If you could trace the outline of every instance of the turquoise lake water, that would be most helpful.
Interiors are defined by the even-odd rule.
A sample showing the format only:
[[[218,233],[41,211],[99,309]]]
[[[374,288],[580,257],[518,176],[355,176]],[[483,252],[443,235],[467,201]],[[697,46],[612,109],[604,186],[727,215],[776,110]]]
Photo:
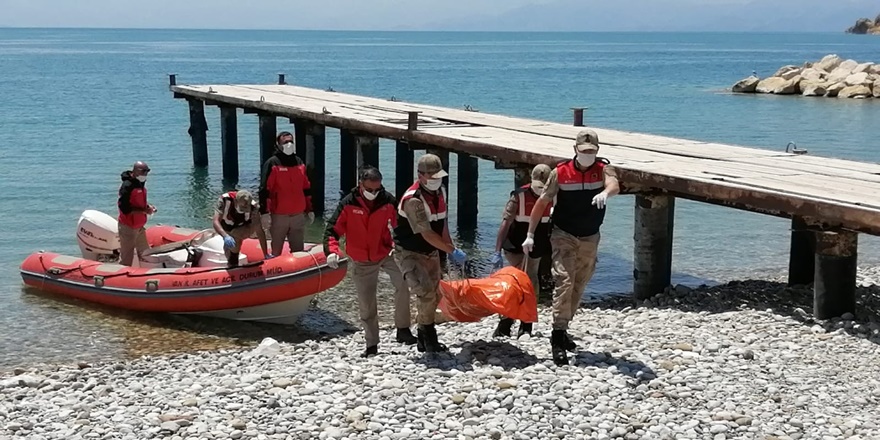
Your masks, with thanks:
[[[880,62],[880,38],[842,34],[461,33],[0,29],[0,209],[6,222],[0,236],[0,366],[122,356],[132,322],[23,290],[17,266],[30,253],[40,249],[76,255],[75,224],[83,209],[96,209],[114,214],[120,172],[137,160],[147,160],[153,171],[148,182],[149,199],[160,210],[150,221],[199,228],[209,228],[212,203],[223,189],[221,181],[218,110],[208,107],[210,168],[193,171],[185,101],[173,99],[167,88],[169,72],[178,74],[178,83],[275,83],[278,71],[286,73],[290,84],[460,108],[468,104],[478,110],[571,123],[571,106],[587,106],[587,125],[782,150],[790,140],[814,155],[880,162],[880,101],[733,95],[727,92],[733,83],[755,71],[766,77],[783,65],[815,60],[831,52],[854,60]],[[698,284],[778,272],[787,268],[788,220],[679,200],[676,209],[674,261],[675,282]],[[630,290],[631,278],[633,197],[624,196],[610,200],[597,272],[587,289],[590,296]],[[463,244],[474,259],[487,259],[513,175],[481,161],[479,231],[475,242]],[[255,188],[258,176],[257,116],[239,114],[241,186]],[[328,210],[338,197],[338,134],[328,128]],[[860,236],[860,264],[880,262],[876,238]],[[383,163],[393,164],[393,143],[382,142]],[[352,296],[348,280],[329,294]],[[393,188],[393,169],[386,170],[386,187]],[[321,232],[317,224],[308,234],[315,241]]]

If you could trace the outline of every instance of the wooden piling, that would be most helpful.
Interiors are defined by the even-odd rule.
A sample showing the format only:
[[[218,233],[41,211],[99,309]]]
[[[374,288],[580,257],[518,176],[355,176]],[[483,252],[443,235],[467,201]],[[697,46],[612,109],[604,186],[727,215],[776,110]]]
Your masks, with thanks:
[[[645,195],[637,194],[635,198],[634,237],[634,278],[633,291],[637,300],[646,299],[664,290],[671,282],[674,215],[674,197],[666,195]]]
[[[573,125],[579,127],[584,126],[584,108],[578,107],[572,107],[573,115]]]
[[[400,199],[407,190],[415,181],[414,170],[414,153],[408,142],[404,141],[396,141],[395,166],[395,197]]]
[[[260,168],[273,155],[276,150],[277,122],[277,117],[273,114],[259,113],[259,134],[260,156]]]
[[[193,164],[197,167],[207,167],[209,162],[208,157],[207,138],[206,133],[208,129],[204,108],[204,102],[198,99],[188,98],[190,123],[188,133],[191,137],[193,156]]]
[[[531,183],[531,168],[523,166],[524,167],[518,167],[514,169],[514,182],[515,188],[519,188],[526,184]]]
[[[310,181],[312,190],[312,203],[314,212],[319,216],[323,216],[325,208],[325,192],[326,176],[325,149],[325,126],[314,123],[310,123],[304,128],[305,135],[306,153],[304,159],[307,171],[307,175]]]
[[[375,136],[361,135],[355,135],[355,143],[357,147],[357,167],[359,168],[365,165],[371,165],[377,168],[380,168],[379,159],[379,138]]]
[[[848,231],[822,231],[816,233],[814,295],[814,316],[818,319],[828,319],[834,317],[839,317],[846,313],[855,313],[855,300],[857,261],[858,233]]]
[[[457,225],[459,229],[476,229],[478,221],[478,199],[479,163],[477,158],[463,153],[458,154],[457,186],[458,202],[457,216],[458,220]]]
[[[223,179],[230,183],[238,181],[239,172],[238,153],[237,114],[237,108],[228,106],[220,106],[221,120],[221,145],[223,165]]]
[[[816,233],[808,228],[806,221],[802,217],[794,216],[791,222],[790,257],[789,263],[788,282],[788,286],[803,285],[809,285],[814,281],[815,275],[815,261]]]
[[[340,134],[340,194],[344,194],[348,192],[357,185],[356,166],[357,168],[357,148],[355,135],[349,130],[341,129]]]
[[[295,153],[301,160],[305,161],[307,154],[307,140],[306,142],[307,133],[312,122],[304,119],[296,119],[291,121],[294,125],[294,135]]]
[[[286,75],[283,73],[278,73],[278,84],[281,85],[286,85]]]

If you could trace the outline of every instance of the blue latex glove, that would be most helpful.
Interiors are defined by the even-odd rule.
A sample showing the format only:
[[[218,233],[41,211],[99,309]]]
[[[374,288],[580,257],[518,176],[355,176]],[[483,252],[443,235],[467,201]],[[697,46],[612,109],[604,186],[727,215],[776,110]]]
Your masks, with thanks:
[[[502,253],[499,251],[496,252],[492,254],[491,262],[495,270],[501,269],[503,266]]]
[[[264,259],[267,260],[275,257],[274,256],[274,255],[270,253],[264,255]]]
[[[224,236],[224,247],[227,248],[232,248],[234,247],[236,243],[234,238],[230,236],[226,236],[225,238]]]
[[[453,263],[461,265],[467,260],[466,254],[461,250],[456,248],[449,256],[450,259]]]

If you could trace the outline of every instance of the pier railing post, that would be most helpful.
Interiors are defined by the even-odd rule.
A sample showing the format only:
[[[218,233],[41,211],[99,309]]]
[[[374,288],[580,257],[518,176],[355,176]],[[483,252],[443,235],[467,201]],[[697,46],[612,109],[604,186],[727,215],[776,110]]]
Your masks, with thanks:
[[[319,216],[323,216],[325,208],[326,166],[325,157],[325,126],[318,124],[312,123],[307,126],[305,142],[306,144],[306,154],[304,159],[312,190],[312,203],[314,212]]]
[[[408,142],[399,140],[396,143],[395,166],[395,197],[399,200],[415,180],[414,171],[414,153]]]
[[[791,222],[790,257],[789,265],[788,282],[788,286],[803,285],[809,285],[814,281],[815,275],[815,259],[816,233],[809,228],[806,222],[802,217],[794,216]]]
[[[278,73],[278,85],[286,85],[286,75],[283,73]]]
[[[634,268],[633,275],[634,279],[633,290],[636,299],[642,300],[662,292],[671,282],[674,215],[674,197],[666,195],[645,195],[637,194],[635,198],[634,237]]]
[[[355,138],[355,143],[357,146],[357,167],[359,168],[364,165],[371,165],[379,169],[379,138],[375,136],[365,135],[357,135]]]
[[[357,148],[355,136],[350,130],[340,129],[340,194],[345,194],[355,187],[357,183],[356,169],[357,165]]]
[[[260,170],[263,164],[274,154],[275,150],[277,131],[277,119],[275,115],[271,114],[259,113],[259,134],[260,156]]]
[[[188,98],[190,125],[188,132],[192,139],[193,164],[197,167],[207,167],[209,162],[208,157],[207,138],[206,133],[208,129],[205,115],[204,102],[198,99]]]
[[[237,112],[237,108],[228,106],[220,106],[221,120],[221,146],[223,162],[223,179],[231,184],[237,182],[239,174],[238,151]]]
[[[585,108],[581,107],[572,107],[573,115],[573,125],[579,127],[584,126],[584,112]]]
[[[858,233],[849,231],[824,231],[816,233],[814,295],[814,316],[818,319],[827,319],[840,316],[846,313],[855,313],[855,299],[857,264]]]
[[[463,153],[458,153],[458,169],[457,176],[458,184],[457,188],[458,202],[457,216],[459,229],[476,229],[477,225],[478,211],[479,162],[477,158]]]

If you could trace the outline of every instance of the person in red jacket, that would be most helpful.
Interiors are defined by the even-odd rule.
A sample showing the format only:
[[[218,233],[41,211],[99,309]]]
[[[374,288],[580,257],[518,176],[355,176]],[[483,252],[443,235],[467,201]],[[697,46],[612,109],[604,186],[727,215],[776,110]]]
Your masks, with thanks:
[[[144,162],[136,161],[132,168],[121,173],[122,183],[118,192],[118,232],[120,243],[120,264],[127,266],[132,266],[135,252],[137,252],[139,261],[143,261],[143,254],[150,249],[144,227],[147,221],[147,216],[156,212],[156,207],[147,203],[147,191],[144,185],[151,168]]]
[[[355,188],[340,201],[335,212],[326,224],[323,242],[328,265],[336,269],[340,254],[339,241],[346,236],[346,252],[353,265],[352,277],[357,291],[360,317],[364,329],[367,348],[362,356],[366,357],[376,355],[378,351],[379,333],[377,306],[377,288],[379,270],[383,270],[388,274],[395,289],[395,323],[397,328],[396,341],[410,345],[418,342],[410,329],[410,293],[406,282],[394,258],[390,256],[393,248],[391,229],[397,226],[397,207],[395,197],[382,187],[382,174],[377,168],[367,165],[359,172],[359,186]]]
[[[260,213],[264,228],[268,229],[271,241],[271,254],[280,256],[285,238],[292,253],[304,250],[304,234],[307,216],[310,224],[314,222],[315,215],[312,211],[311,188],[302,159],[295,155],[294,135],[286,131],[280,133],[276,140],[277,152],[265,162],[262,168],[259,196]],[[264,219],[268,213],[268,222]]]

